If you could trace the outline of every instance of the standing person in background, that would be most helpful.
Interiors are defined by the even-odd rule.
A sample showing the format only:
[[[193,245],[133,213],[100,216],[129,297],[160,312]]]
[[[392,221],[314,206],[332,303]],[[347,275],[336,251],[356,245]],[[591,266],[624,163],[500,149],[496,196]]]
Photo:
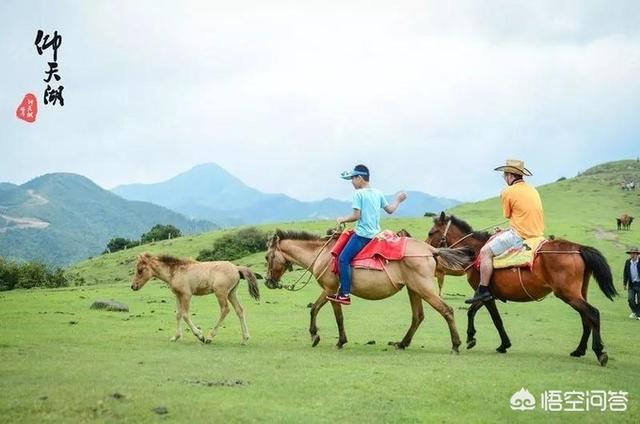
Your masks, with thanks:
[[[625,261],[623,276],[623,285],[625,290],[628,290],[628,301],[631,312],[628,318],[640,320],[640,251],[637,247],[633,248],[626,252],[631,257]]]

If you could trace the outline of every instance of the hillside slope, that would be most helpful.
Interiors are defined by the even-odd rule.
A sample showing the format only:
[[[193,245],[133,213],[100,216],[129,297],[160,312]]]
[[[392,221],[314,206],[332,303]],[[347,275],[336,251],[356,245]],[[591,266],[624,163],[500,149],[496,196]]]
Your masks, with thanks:
[[[136,239],[143,233],[158,223],[175,225],[186,234],[216,228],[212,223],[201,221],[193,221],[165,208],[145,202],[127,201],[100,187],[87,178],[76,174],[54,173],[36,178],[20,186],[4,183],[0,185],[0,256],[11,259],[24,260],[37,260],[56,265],[66,265],[103,251],[109,239],[118,236]]]

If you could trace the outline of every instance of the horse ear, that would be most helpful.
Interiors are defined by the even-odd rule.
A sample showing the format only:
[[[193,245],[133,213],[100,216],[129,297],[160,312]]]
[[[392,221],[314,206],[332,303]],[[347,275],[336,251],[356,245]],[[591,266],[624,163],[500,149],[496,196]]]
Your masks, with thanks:
[[[444,211],[441,211],[441,213],[439,217],[439,222],[442,224],[444,224],[446,219],[446,216]]]

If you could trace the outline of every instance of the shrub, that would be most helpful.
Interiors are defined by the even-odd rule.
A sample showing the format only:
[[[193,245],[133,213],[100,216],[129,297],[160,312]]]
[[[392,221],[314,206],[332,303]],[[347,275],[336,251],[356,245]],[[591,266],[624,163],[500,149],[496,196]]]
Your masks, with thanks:
[[[424,215],[424,217],[434,217],[438,215],[437,213],[431,212],[425,212]]]
[[[0,258],[0,291],[10,290],[16,288],[24,288],[29,289],[35,287],[47,287],[51,288],[60,287],[65,287],[69,285],[69,279],[62,268],[51,269],[42,263],[38,262],[17,263],[5,260]]]
[[[254,227],[244,229],[223,235],[213,243],[213,248],[201,250],[196,260],[203,261],[234,260],[258,252],[266,250],[266,246],[267,234],[264,232]]]

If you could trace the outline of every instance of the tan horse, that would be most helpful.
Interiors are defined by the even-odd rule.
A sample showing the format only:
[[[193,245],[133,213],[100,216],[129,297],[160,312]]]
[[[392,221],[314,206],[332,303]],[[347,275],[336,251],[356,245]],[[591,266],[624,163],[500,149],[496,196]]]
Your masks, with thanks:
[[[464,269],[456,270],[445,270],[440,266],[436,266],[435,277],[437,281],[438,287],[438,294],[442,297],[442,288],[444,283],[445,275],[462,276],[466,274],[466,272]],[[398,236],[405,237],[412,237],[410,233],[405,229],[401,229],[397,234]],[[429,239],[427,238],[426,242],[435,247],[443,247],[436,244],[430,243]]]
[[[240,321],[242,332],[242,344],[246,343],[250,337],[246,323],[243,309],[237,298],[236,291],[240,279],[245,279],[248,283],[249,292],[252,298],[259,301],[259,290],[255,274],[247,267],[237,266],[230,262],[225,261],[207,262],[199,262],[187,259],[180,259],[165,255],[155,256],[148,253],[144,253],[138,256],[134,278],[130,288],[135,291],[141,289],[151,278],[155,277],[167,283],[176,297],[177,311],[176,317],[177,321],[176,334],[169,340],[176,341],[182,337],[182,319],[186,322],[194,335],[203,343],[210,343],[224,320],[229,311],[228,300],[232,304]],[[189,310],[192,295],[206,295],[214,292],[220,306],[220,317],[205,339],[198,327],[191,321]]]
[[[379,300],[393,295],[406,286],[412,310],[412,320],[410,328],[402,340],[395,345],[402,349],[409,345],[416,330],[424,318],[422,300],[426,301],[443,316],[449,327],[453,352],[457,353],[461,342],[455,325],[453,309],[443,301],[437,293],[433,284],[433,279],[436,266],[436,259],[451,268],[464,268],[472,258],[466,249],[437,249],[415,239],[409,239],[406,246],[405,257],[401,260],[386,263],[387,272],[354,268],[353,275],[352,294],[368,300]],[[268,287],[275,288],[284,272],[292,269],[292,264],[297,264],[311,272],[323,290],[311,309],[310,332],[313,347],[317,345],[320,339],[316,323],[316,318],[319,311],[327,302],[326,296],[337,292],[339,284],[338,277],[329,270],[331,256],[330,251],[337,239],[330,236],[325,238],[305,232],[284,231],[278,230],[269,242],[266,258],[267,262],[267,272],[266,283]],[[344,329],[341,305],[331,301],[339,333],[337,347],[341,348],[348,341]]]

